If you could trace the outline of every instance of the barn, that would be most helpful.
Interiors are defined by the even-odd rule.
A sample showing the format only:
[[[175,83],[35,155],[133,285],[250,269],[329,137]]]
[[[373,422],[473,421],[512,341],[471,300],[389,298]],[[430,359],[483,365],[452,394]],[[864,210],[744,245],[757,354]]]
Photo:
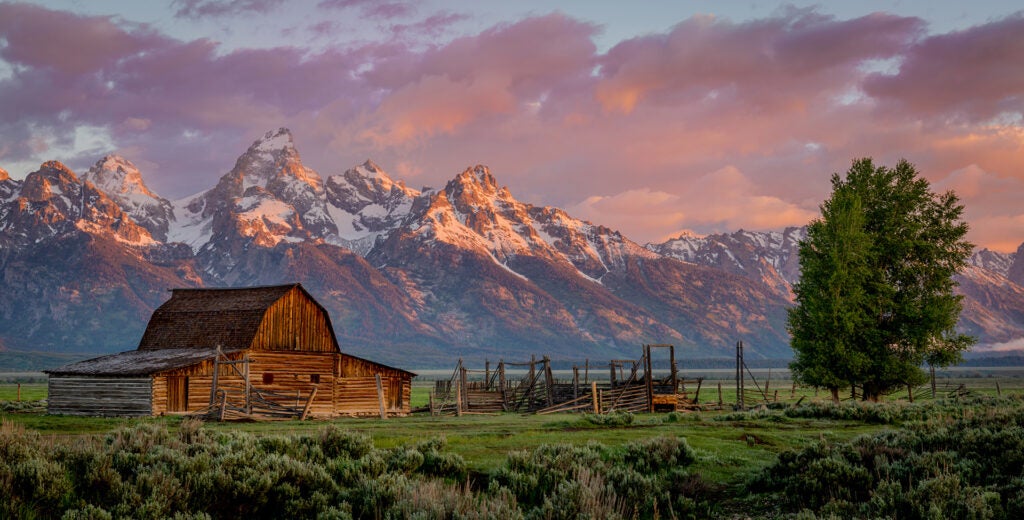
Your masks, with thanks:
[[[48,410],[53,414],[116,416],[142,416],[194,413],[257,415],[272,416],[404,415],[410,412],[409,402],[413,373],[343,353],[338,343],[327,311],[299,284],[221,289],[173,289],[171,298],[155,310],[136,350],[86,360],[47,371],[49,378]]]

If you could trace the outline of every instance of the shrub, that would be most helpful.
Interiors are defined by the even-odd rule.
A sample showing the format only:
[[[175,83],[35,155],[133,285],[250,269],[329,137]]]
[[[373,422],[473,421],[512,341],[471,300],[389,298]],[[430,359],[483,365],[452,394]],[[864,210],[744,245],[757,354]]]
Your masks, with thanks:
[[[991,410],[979,415],[962,410],[964,418],[947,424],[943,421],[912,422],[902,429],[858,438],[850,442],[831,445],[818,443],[803,449],[785,452],[748,485],[748,490],[775,492],[790,509],[843,516],[918,518],[1017,518],[1024,485],[1024,428],[1019,425],[1020,413],[1012,410]]]

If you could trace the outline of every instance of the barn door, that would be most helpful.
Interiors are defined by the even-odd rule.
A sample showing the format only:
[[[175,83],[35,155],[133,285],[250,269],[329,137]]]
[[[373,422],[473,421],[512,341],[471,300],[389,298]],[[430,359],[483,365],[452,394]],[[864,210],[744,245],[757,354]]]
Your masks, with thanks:
[[[188,410],[188,378],[183,376],[168,376],[167,381],[167,412],[183,412]]]

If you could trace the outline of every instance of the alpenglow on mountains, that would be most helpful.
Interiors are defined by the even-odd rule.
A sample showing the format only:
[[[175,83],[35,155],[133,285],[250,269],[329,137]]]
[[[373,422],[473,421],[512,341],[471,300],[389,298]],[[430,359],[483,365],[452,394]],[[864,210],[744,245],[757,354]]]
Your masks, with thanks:
[[[303,165],[290,133],[282,128],[253,143],[210,190],[176,201],[166,200],[145,187],[142,173],[125,158],[108,155],[80,176],[52,160],[20,182],[0,173],[0,348],[96,353],[134,349],[151,311],[169,297],[168,287],[241,286],[301,282],[329,310],[344,351],[408,367],[450,366],[456,357],[516,361],[535,353],[570,360],[634,358],[640,343],[675,343],[685,357],[730,357],[735,341],[744,341],[751,356],[790,357],[784,316],[798,272],[796,250],[803,228],[777,233],[740,232],[706,237],[683,236],[662,244],[640,246],[610,228],[574,219],[562,210],[520,202],[483,166],[470,167],[439,189],[414,190],[393,179],[372,161],[326,177]],[[962,326],[993,344],[1024,338],[1024,294],[1020,256],[982,251],[961,281],[968,298]]]

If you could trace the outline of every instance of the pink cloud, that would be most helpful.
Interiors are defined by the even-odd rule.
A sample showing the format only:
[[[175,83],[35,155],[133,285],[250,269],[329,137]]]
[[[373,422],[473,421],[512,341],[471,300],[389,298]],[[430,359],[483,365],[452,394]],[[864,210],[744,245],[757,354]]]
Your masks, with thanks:
[[[965,119],[969,121],[984,121],[1008,112],[1019,118],[1024,116],[1024,67],[1014,65],[1024,63],[1024,15],[1018,14],[1009,18],[957,32],[929,37],[909,49],[897,73],[893,74],[875,73],[864,80],[864,90],[870,95],[884,102],[886,110],[898,108],[926,119]]]
[[[897,54],[922,29],[920,20],[877,14],[847,21],[838,21],[807,12],[793,12],[790,16],[737,24],[707,16],[691,18],[679,24],[666,34],[640,37],[617,44],[601,61],[601,81],[595,93],[605,109],[630,113],[640,100],[669,105],[724,99],[761,107],[779,106],[790,107],[819,96],[833,94],[846,87],[850,74],[867,60],[890,57]]]
[[[0,34],[7,43],[0,50],[0,56],[4,61],[33,69],[38,69],[71,76],[86,73],[111,64],[118,57],[136,53],[160,41],[161,37],[141,28],[130,32],[115,24],[110,17],[82,17],[23,3],[0,3]]]
[[[848,169],[851,158],[869,156],[887,166],[907,157],[934,183],[964,192],[974,240],[1006,249],[1024,239],[1018,201],[1024,199],[1024,135],[1018,125],[989,121],[995,115],[1019,110],[1016,77],[1020,38],[1010,38],[1019,16],[957,33],[922,38],[922,21],[882,14],[841,21],[804,10],[744,23],[706,18],[687,19],[666,32],[627,40],[601,54],[593,41],[600,28],[559,14],[526,18],[448,41],[415,40],[460,19],[458,14],[425,19],[399,35],[385,31],[388,41],[315,51],[301,47],[228,50],[209,40],[178,41],[145,27],[18,4],[0,4],[0,59],[16,65],[0,82],[0,167],[16,161],[53,159],[38,147],[72,142],[77,127],[101,128],[143,171],[156,191],[172,198],[210,187],[250,142],[268,129],[290,126],[306,163],[325,174],[339,173],[369,157],[414,184],[440,186],[467,166],[483,162],[523,201],[561,206],[643,243],[688,227],[700,232],[774,228],[810,220],[829,191],[829,175]],[[950,55],[979,78],[992,78],[993,85],[951,84],[956,92],[945,94],[932,75],[952,73],[941,67],[943,37],[956,40]],[[871,71],[877,59],[902,64],[897,74],[885,77]],[[1002,58],[969,61],[969,48]],[[88,167],[99,157],[82,156],[78,166]],[[82,48],[81,55],[57,51]]]

